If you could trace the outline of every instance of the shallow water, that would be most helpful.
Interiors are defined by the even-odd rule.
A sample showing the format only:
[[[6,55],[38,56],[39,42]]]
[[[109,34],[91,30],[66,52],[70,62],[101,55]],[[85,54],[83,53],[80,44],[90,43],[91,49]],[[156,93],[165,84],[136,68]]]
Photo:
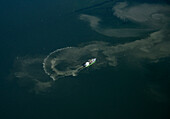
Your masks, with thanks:
[[[170,66],[169,57],[162,57],[157,63],[154,59],[154,62],[147,57],[142,58],[140,57],[135,57],[136,52],[131,53],[128,51],[116,53],[118,64],[114,66],[107,64],[98,66],[103,60],[97,60],[95,64],[79,72],[77,76],[66,76],[54,82],[43,70],[42,64],[45,57],[49,55],[49,53],[61,48],[72,46],[75,47],[81,47],[88,46],[89,42],[94,41],[100,41],[109,42],[109,47],[113,45],[128,43],[148,36],[140,36],[136,38],[116,38],[108,37],[98,33],[89,26],[87,22],[81,21],[79,18],[80,14],[92,13],[89,15],[96,15],[100,17],[104,14],[105,20],[116,19],[111,17],[112,12],[105,14],[101,12],[106,11],[113,5],[111,3],[93,8],[83,10],[78,12],[73,12],[86,7],[85,5],[76,0],[70,1],[31,1],[15,1],[9,0],[7,1],[1,1],[2,6],[0,11],[2,12],[0,23],[1,39],[0,43],[1,55],[0,64],[1,62],[0,101],[0,117],[6,119],[16,118],[20,119],[32,119],[39,118],[43,119],[50,118],[64,119],[71,118],[79,118],[85,119],[89,118],[94,119],[110,119],[114,118],[119,119],[123,119],[127,118],[132,119],[168,119],[170,106],[169,83],[170,78],[169,75],[170,70],[169,67]],[[103,21],[103,25],[107,27],[114,24]],[[95,5],[95,1],[94,3],[86,1],[89,5],[87,7]],[[122,21],[116,21],[122,27]],[[86,61],[84,58],[80,60]],[[160,56],[165,56],[164,54]]]

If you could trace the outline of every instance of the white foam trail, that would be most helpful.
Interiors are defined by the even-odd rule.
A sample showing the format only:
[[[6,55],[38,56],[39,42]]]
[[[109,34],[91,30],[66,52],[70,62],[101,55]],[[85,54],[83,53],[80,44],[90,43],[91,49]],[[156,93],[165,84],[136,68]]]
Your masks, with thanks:
[[[57,80],[46,70],[46,63],[49,57],[54,53],[67,49],[71,48],[73,47],[64,47],[66,48],[61,48],[56,50],[52,52],[48,55],[47,56],[44,60],[42,64],[43,64],[43,68],[46,74],[50,76],[53,80]]]

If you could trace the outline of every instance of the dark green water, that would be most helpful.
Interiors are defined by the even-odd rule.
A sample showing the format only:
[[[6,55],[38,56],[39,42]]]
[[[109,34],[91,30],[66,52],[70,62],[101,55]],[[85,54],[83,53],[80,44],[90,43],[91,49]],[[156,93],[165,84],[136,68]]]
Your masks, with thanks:
[[[70,46],[76,46],[83,43],[95,40],[104,41],[112,40],[112,38],[101,35],[94,31],[85,23],[79,20],[79,12],[73,12],[76,10],[87,7],[82,2],[75,0],[68,1],[62,0],[53,0],[49,1],[41,0],[29,1],[18,0],[14,1],[10,0],[1,0],[0,15],[1,13],[0,26],[0,39],[1,37],[0,48],[1,57],[0,62],[1,68],[0,73],[1,77],[0,84],[0,119],[9,119],[13,118],[20,119],[68,119],[166,119],[170,118],[169,114],[170,106],[169,99],[170,101],[169,89],[170,79],[169,74],[170,70],[169,66],[170,66],[169,58],[163,60],[156,64],[143,61],[141,66],[134,63],[123,60],[121,62],[117,67],[107,67],[96,70],[94,70],[90,67],[84,70],[76,77],[66,77],[55,82],[51,88],[44,93],[37,94],[29,91],[29,90],[32,85],[28,80],[28,83],[24,83],[16,78],[12,78],[11,74],[15,72],[14,61],[17,56],[37,56],[41,55],[45,56],[49,53],[59,48]],[[99,8],[96,8],[91,11],[83,11],[86,13],[94,13],[102,15],[103,13],[97,12]],[[117,40],[112,42],[118,44]],[[105,5],[109,8],[111,5]]]

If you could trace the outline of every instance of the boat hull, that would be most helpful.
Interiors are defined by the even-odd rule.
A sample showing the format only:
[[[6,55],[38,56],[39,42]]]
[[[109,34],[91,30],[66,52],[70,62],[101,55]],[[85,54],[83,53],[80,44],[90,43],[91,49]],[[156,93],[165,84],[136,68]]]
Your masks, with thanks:
[[[92,58],[94,59],[91,59],[87,62],[86,62],[84,66],[87,67],[88,67],[92,65],[96,62],[96,58]]]

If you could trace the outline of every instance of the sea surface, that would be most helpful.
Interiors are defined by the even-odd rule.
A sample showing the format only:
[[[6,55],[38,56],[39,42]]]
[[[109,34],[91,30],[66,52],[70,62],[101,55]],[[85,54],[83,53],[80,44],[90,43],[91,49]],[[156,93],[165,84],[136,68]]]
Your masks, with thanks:
[[[117,27],[130,26],[135,27],[136,23],[125,23],[122,21],[118,22],[116,17],[112,17],[112,7],[117,3],[112,0],[103,2],[102,0],[97,1],[61,0],[0,0],[0,13],[1,17],[0,22],[0,52],[1,56],[0,61],[0,118],[3,119],[64,119],[169,119],[170,101],[169,89],[170,79],[170,60],[169,55],[158,60],[160,61],[152,61],[148,58],[143,60],[136,58],[132,58],[129,52],[125,55],[130,55],[124,58],[124,54],[116,53],[118,64],[115,66],[106,65],[106,66],[97,67],[100,62],[98,61],[90,67],[79,72],[77,76],[68,76],[54,81],[44,72],[42,63],[44,58],[52,52],[58,49],[68,47],[83,47],[93,41],[107,42],[111,45],[115,46],[119,44],[123,44],[148,37],[146,35],[130,38],[124,38],[110,37],[100,33],[89,25],[88,26],[88,21],[84,21],[79,18],[81,14],[86,14],[99,17],[103,19],[100,26],[105,28],[117,24]],[[40,59],[37,65],[31,66],[23,65],[27,61],[38,61],[35,59]],[[163,2],[153,0],[149,1],[135,1],[141,3],[151,3],[155,2],[159,4]],[[43,88],[47,85],[40,85],[34,82],[42,82],[49,82],[49,87]],[[168,4],[167,0],[162,3]],[[28,76],[25,74],[32,74]],[[16,75],[19,71],[20,73]]]

